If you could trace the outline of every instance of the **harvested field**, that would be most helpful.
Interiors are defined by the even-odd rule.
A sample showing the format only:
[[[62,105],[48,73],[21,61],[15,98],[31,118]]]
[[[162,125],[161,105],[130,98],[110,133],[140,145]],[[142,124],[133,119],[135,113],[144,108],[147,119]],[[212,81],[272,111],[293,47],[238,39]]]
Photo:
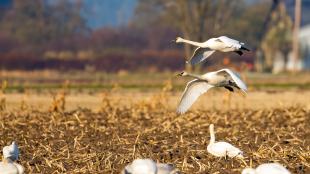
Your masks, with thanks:
[[[193,111],[197,109],[211,110],[218,109],[216,110],[245,109],[253,109],[257,110],[264,109],[272,109],[294,107],[298,106],[310,110],[310,91],[304,91],[300,90],[294,91],[250,91],[246,97],[242,96],[239,92],[233,94],[228,92],[223,89],[211,89],[210,91],[199,98],[197,102],[195,102],[191,109]],[[53,95],[50,93],[45,93],[39,94],[35,93],[25,94],[14,93],[5,94],[6,100],[6,109],[10,111],[15,111],[23,107],[31,108],[36,110],[45,111],[49,109],[53,102]],[[65,107],[66,111],[72,111],[79,107],[83,108],[87,108],[93,111],[98,111],[102,105],[102,101],[104,97],[103,93],[91,93],[93,94],[71,92],[71,93],[66,94],[66,101]],[[118,105],[130,106],[134,103],[149,102],[153,100],[154,96],[158,95],[158,92],[145,92],[130,90],[125,91],[119,91],[111,94],[110,101],[119,103]],[[179,101],[182,94],[180,90],[175,92],[168,92],[164,94],[166,102],[165,104],[171,112],[175,111],[177,104]]]
[[[151,102],[141,102],[125,106],[112,103],[108,96],[102,102],[102,108],[98,113],[87,109],[79,109],[69,112],[53,111],[55,112],[39,111],[30,109],[0,112],[1,147],[8,144],[14,139],[18,142],[21,153],[19,161],[25,168],[27,173],[119,173],[124,166],[136,158],[151,158],[161,162],[174,163],[182,173],[222,173],[226,174],[239,173],[246,165],[255,167],[262,163],[276,161],[284,165],[293,173],[303,174],[310,173],[310,110],[300,107],[272,109],[234,109],[226,111],[210,110],[192,110],[184,115],[179,115],[167,108],[163,100],[158,99]],[[209,142],[209,127],[211,123],[215,124],[216,139],[228,141],[245,151],[245,163],[237,159],[219,159],[208,154],[206,148]]]

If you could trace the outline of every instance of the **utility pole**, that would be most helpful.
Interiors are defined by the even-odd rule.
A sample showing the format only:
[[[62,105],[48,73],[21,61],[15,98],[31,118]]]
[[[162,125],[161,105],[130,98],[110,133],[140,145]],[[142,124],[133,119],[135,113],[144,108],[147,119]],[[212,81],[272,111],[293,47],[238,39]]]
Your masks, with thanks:
[[[293,71],[296,72],[297,70],[297,62],[300,58],[299,57],[299,33],[301,18],[301,0],[295,0],[295,17],[294,24],[293,37],[293,41],[292,45],[293,49]]]

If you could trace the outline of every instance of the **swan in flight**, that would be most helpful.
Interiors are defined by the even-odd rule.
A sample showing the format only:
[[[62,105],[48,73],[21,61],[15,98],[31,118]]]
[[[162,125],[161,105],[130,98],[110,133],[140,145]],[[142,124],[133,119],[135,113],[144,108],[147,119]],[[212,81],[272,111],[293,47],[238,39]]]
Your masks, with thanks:
[[[290,174],[290,172],[284,167],[281,164],[277,163],[265,163],[267,164],[262,164],[257,167],[256,169],[250,168],[245,168],[242,172],[242,174]]]
[[[177,43],[185,43],[193,45],[198,47],[194,52],[192,56],[187,62],[193,65],[197,64],[203,61],[211,55],[216,51],[227,52],[234,52],[240,55],[240,57],[243,53],[243,51],[250,51],[248,48],[244,47],[244,43],[227,37],[225,36],[221,36],[217,38],[212,38],[204,42],[197,42],[189,40],[184,39],[180,37],[177,37],[175,41]]]
[[[213,72],[209,72],[205,74],[201,75],[197,75],[185,72],[181,72],[178,76],[189,76],[195,78],[195,79],[187,83],[187,85],[182,95],[182,97],[179,104],[176,112],[181,114],[185,113],[198,98],[201,95],[209,90],[210,88],[215,87],[223,87],[232,92],[233,92],[235,87],[240,90],[244,93],[246,94],[247,88],[247,87],[244,82],[240,79],[239,75],[228,69],[221,69],[221,70]]]
[[[19,154],[19,150],[17,144],[13,141],[11,145],[7,146],[6,145],[3,149],[3,160],[4,161],[0,162],[0,173],[3,174],[23,174],[24,172],[24,168],[19,164],[15,162],[18,158]]]
[[[207,147],[207,151],[211,154],[218,157],[225,157],[227,156],[232,158],[235,157],[243,159],[243,153],[239,148],[235,147],[232,145],[226,142],[215,142],[215,139],[214,126],[212,123],[209,127],[210,131],[210,142],[208,146]]]
[[[177,174],[178,172],[173,165],[169,164],[159,163],[157,163],[150,159],[135,159],[131,164],[127,165],[123,171],[122,170],[122,174]]]

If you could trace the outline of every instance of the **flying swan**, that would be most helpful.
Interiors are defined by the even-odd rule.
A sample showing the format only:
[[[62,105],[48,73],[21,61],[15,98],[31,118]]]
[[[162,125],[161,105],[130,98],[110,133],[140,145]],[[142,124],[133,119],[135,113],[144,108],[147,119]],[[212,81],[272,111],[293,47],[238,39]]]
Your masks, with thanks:
[[[259,165],[256,169],[250,168],[245,168],[242,172],[242,174],[290,174],[290,172],[284,167],[281,164],[277,163],[266,163]]]
[[[159,163],[157,163],[150,159],[135,159],[132,163],[126,166],[125,168],[122,172],[122,174],[178,174],[178,172],[173,165],[169,164]]]
[[[217,157],[225,157],[227,156],[233,158],[235,157],[243,159],[243,153],[239,148],[235,147],[229,143],[225,142],[215,142],[215,139],[214,126],[212,123],[209,127],[210,131],[210,142],[208,146],[207,147],[207,151],[211,154]]]
[[[205,74],[201,75],[197,75],[185,72],[181,72],[178,76],[189,76],[195,78],[195,79],[187,83],[187,85],[182,95],[182,97],[179,104],[176,112],[181,114],[185,113],[198,98],[201,95],[209,90],[210,88],[215,87],[223,87],[232,92],[233,92],[235,87],[240,90],[244,93],[246,94],[247,88],[247,87],[244,82],[240,79],[239,75],[228,69],[221,69],[221,70],[213,72],[209,72]]]
[[[225,36],[221,36],[217,38],[212,38],[204,42],[197,42],[189,40],[184,39],[180,37],[177,37],[175,41],[177,43],[185,43],[193,45],[198,47],[194,52],[192,56],[192,57],[186,62],[191,64],[192,65],[198,64],[198,63],[202,62],[216,51],[227,52],[234,52],[240,55],[240,57],[243,53],[243,51],[250,51],[248,48],[244,47],[244,43],[227,37]]]
[[[24,168],[14,161],[18,160],[19,152],[19,150],[17,145],[14,140],[11,145],[7,146],[6,145],[3,149],[3,160],[4,161],[0,162],[0,173],[3,174],[23,174],[24,172]]]

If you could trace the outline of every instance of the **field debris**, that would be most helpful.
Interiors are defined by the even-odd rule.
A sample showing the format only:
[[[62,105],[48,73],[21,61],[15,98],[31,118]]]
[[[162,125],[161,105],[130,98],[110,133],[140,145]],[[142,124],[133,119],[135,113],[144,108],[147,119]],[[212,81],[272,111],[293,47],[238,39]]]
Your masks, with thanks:
[[[310,120],[310,111],[300,107],[264,110],[254,110],[206,111],[198,110],[181,116],[164,107],[155,107],[149,104],[142,103],[130,106],[112,105],[97,112],[86,109],[80,109],[70,112],[45,112],[32,110],[12,111],[0,111],[1,129],[1,138],[0,143],[1,147],[14,140],[18,142],[20,149],[20,158],[18,162],[25,167],[26,173],[120,173],[125,166],[135,159],[140,158],[150,158],[156,161],[173,164],[183,173],[240,173],[244,167],[255,167],[262,163],[275,162],[281,163],[293,173],[305,174],[310,172],[310,132],[309,128]],[[236,159],[220,159],[207,153],[207,147],[210,138],[208,126],[212,123],[217,125],[217,134],[218,138],[236,145],[244,150],[244,162]]]

